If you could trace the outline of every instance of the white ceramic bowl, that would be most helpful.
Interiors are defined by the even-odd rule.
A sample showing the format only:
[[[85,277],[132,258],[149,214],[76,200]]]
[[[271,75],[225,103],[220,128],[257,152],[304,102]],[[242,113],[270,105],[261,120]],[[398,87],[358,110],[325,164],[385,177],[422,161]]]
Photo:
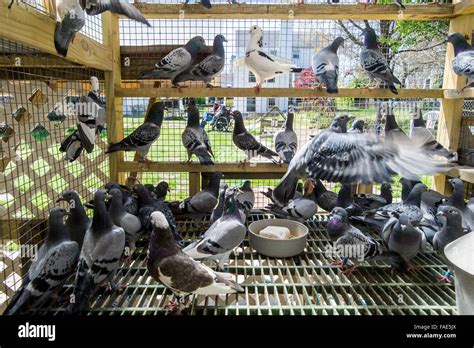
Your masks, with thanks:
[[[295,256],[303,252],[307,241],[308,228],[301,223],[295,221],[284,219],[265,219],[263,220],[255,221],[249,225],[249,235],[250,245],[261,254],[272,257],[285,258]],[[272,226],[287,227],[290,231],[292,235],[297,237],[285,240],[274,239],[260,236],[259,232],[267,226]]]

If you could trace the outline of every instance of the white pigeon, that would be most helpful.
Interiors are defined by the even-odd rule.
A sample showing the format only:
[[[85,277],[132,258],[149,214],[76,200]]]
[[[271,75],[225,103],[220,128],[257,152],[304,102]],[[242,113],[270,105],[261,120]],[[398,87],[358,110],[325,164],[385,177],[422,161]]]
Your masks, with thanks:
[[[263,31],[259,26],[255,25],[250,28],[250,39],[247,46],[245,54],[245,64],[250,71],[256,76],[256,82],[255,91],[258,93],[263,82],[273,78],[278,75],[293,72],[301,72],[302,69],[293,64],[287,64],[278,62],[279,58],[273,57],[266,53],[262,50],[263,44]]]

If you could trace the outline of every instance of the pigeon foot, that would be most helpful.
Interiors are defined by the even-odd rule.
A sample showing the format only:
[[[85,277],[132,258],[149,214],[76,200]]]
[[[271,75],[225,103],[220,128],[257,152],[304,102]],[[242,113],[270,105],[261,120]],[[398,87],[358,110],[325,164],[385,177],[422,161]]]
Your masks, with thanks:
[[[451,273],[452,272],[448,271],[446,272],[441,276],[439,278],[440,281],[445,283],[447,284],[451,284]]]
[[[358,266],[354,265],[349,268],[340,272],[341,273],[347,276],[351,276],[357,269],[357,267]]]
[[[342,261],[344,260],[339,259],[335,259],[331,261],[331,264],[338,267],[342,267],[346,265],[346,262]]]

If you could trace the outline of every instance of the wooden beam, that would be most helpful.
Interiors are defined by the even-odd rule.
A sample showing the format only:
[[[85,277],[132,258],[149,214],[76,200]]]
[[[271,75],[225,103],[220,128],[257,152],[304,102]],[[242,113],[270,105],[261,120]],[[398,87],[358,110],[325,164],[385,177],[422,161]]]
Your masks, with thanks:
[[[447,176],[452,177],[458,177],[462,179],[462,180],[470,183],[474,183],[474,169],[473,167],[465,166],[460,166],[453,168],[448,172],[447,171]]]
[[[27,10],[24,4],[15,5],[9,10],[7,6],[9,1],[2,0],[0,3],[0,36],[4,38],[53,55],[58,55],[55,48],[53,39],[56,26],[56,21],[44,14],[31,10]],[[108,71],[112,69],[112,58],[111,51],[104,45],[97,42],[96,41],[81,34],[77,34],[73,42],[69,47],[67,59],[73,62],[89,67]]]
[[[464,1],[460,1],[455,4],[454,5],[454,15],[457,16],[469,14],[474,14],[474,0],[462,0]]]
[[[117,16],[109,12],[102,14],[104,44],[111,50],[113,59],[112,62],[112,71],[105,73],[105,84],[107,105],[106,112],[107,131],[108,141],[114,143],[123,139],[123,99],[116,96],[116,89],[121,83],[120,41],[119,34],[119,21]],[[111,154],[109,157],[109,174],[110,180],[123,184],[125,183],[125,177],[124,173],[118,171],[118,164],[124,160],[124,155],[122,151]]]
[[[474,88],[468,88],[463,91],[459,93],[459,90],[454,89],[450,89],[444,90],[444,98],[447,99],[457,99],[474,98]]]
[[[443,98],[441,101],[440,115],[438,121],[438,125],[437,138],[438,142],[451,151],[458,151],[461,129],[463,107],[464,105],[464,99],[460,98],[456,99],[449,99]],[[454,51],[452,45],[448,44],[445,64],[443,86],[443,90],[459,90],[466,84],[466,79],[455,74],[452,68],[452,60],[454,57]],[[474,26],[474,15],[465,15],[452,19],[450,22],[449,33],[458,32],[465,34],[472,39],[472,33]],[[439,175],[434,177],[433,182],[433,188],[443,194],[449,193],[451,189],[446,182],[447,175]],[[447,92],[448,96],[453,92]]]
[[[395,95],[387,89],[374,89],[362,88],[358,89],[342,88],[337,95],[329,94],[323,89],[270,88],[262,88],[257,95],[254,88],[184,88],[180,91],[175,88],[116,88],[116,95],[122,97],[162,97],[171,98],[194,97],[243,97],[298,97],[305,98],[328,97],[374,98],[443,98],[443,90],[439,89],[424,90],[422,89],[399,89],[399,94]]]
[[[189,182],[189,196],[191,197],[197,193],[201,190],[201,173],[199,172],[189,172],[188,178]]]
[[[359,4],[319,4],[285,5],[245,4],[231,6],[224,4],[214,4],[210,10],[204,8],[199,4],[188,5],[184,7],[179,4],[163,4],[139,3],[135,5],[147,19],[264,19],[305,19],[360,20],[364,19],[371,20],[421,20],[448,19],[453,17],[453,5],[449,4],[405,4],[406,10],[399,14],[399,7],[393,4],[373,4],[369,5]]]
[[[220,163],[210,166],[206,166],[195,163],[187,164],[179,162],[151,162],[148,168],[141,167],[138,162],[126,161],[118,164],[118,170],[121,172],[130,172],[134,171],[139,172],[209,172],[220,171],[224,173],[228,172],[257,173],[285,173],[287,169],[287,165],[281,165],[270,163],[257,163],[250,165],[247,164],[244,168],[239,167],[239,163]]]

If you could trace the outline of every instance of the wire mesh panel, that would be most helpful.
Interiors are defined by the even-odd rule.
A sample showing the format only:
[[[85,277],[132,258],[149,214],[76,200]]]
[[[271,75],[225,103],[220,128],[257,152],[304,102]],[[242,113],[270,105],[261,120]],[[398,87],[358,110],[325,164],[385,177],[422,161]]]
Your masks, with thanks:
[[[64,160],[65,154],[59,151],[60,144],[65,138],[76,130],[76,121],[75,106],[81,96],[87,95],[90,90],[89,78],[94,76],[103,81],[103,72],[89,69],[0,38],[0,81],[1,85],[0,96],[0,228],[2,234],[2,244],[11,254],[3,254],[0,260],[0,290],[1,294],[0,305],[20,286],[21,277],[27,269],[30,259],[23,256],[19,259],[20,251],[29,246],[36,248],[41,244],[45,236],[46,226],[45,220],[59,195],[67,188],[73,188],[85,199],[89,199],[95,189],[104,185],[108,180],[108,162],[104,150],[106,146],[106,136],[103,132],[97,139],[93,151],[89,153],[83,152],[76,161],[70,162]]]
[[[455,294],[453,286],[437,282],[436,278],[442,274],[445,268],[435,252],[431,250],[417,257],[413,262],[420,270],[415,274],[390,274],[388,265],[378,261],[362,264],[357,272],[348,277],[338,272],[326,252],[330,243],[325,232],[326,217],[316,216],[314,220],[307,223],[310,231],[305,251],[296,257],[284,259],[270,258],[257,253],[246,240],[237,248],[231,256],[228,268],[229,273],[235,275],[235,279],[245,290],[243,294],[210,297],[196,296],[192,298],[188,311],[193,315],[451,315],[456,313]],[[100,293],[92,300],[89,315],[153,315],[166,313],[164,306],[174,299],[172,293],[151,278],[146,268],[146,245],[137,249],[132,263],[122,265],[115,280],[126,287],[122,293]],[[198,230],[189,222],[179,222],[179,227],[184,239],[195,240],[204,230]],[[252,214],[248,223],[262,219],[274,218],[270,215]],[[48,313],[60,313],[65,309],[61,307],[49,307]],[[71,289],[69,284],[62,295],[64,299]]]
[[[238,1],[238,3],[253,4],[303,4],[301,3],[310,4],[326,4],[329,2],[326,0],[306,0],[302,1],[296,0],[247,0],[245,1]],[[147,0],[145,1],[140,1],[143,3],[168,4],[179,4],[183,2],[179,0]],[[402,1],[403,3],[410,4],[426,4],[431,3],[431,1],[425,0],[411,0],[407,1]],[[341,0],[336,3],[341,4],[352,4],[359,2],[356,0]],[[228,4],[229,2],[225,0],[211,0],[211,4]],[[378,0],[376,4],[389,4],[393,2],[390,0]],[[443,0],[439,3],[451,3],[451,1],[447,0]],[[189,4],[199,3],[199,1],[194,1],[190,0]],[[128,0],[131,2],[133,0]]]

